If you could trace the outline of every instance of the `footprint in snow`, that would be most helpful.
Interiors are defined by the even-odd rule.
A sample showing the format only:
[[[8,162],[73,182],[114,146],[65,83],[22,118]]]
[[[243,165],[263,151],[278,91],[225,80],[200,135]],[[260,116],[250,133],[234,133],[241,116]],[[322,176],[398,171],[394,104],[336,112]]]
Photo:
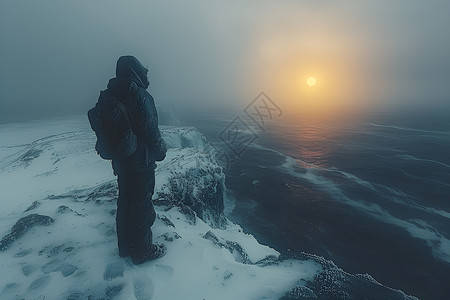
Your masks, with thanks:
[[[157,277],[158,281],[169,281],[173,276],[173,271],[174,273],[173,267],[166,265],[160,265],[156,264],[155,267],[156,279]]]
[[[31,283],[28,289],[29,290],[31,291],[45,288],[49,283],[51,279],[51,276],[49,275],[45,275],[38,278]]]
[[[137,300],[149,300],[153,298],[154,292],[154,282],[150,277],[148,273],[148,268],[143,267],[139,266],[133,266],[129,269],[127,269],[132,280],[133,284],[134,294]]]
[[[110,281],[116,278],[120,278],[123,277],[124,270],[124,266],[122,262],[121,261],[117,261],[117,262],[110,263],[107,265],[103,275],[104,280],[106,281]]]

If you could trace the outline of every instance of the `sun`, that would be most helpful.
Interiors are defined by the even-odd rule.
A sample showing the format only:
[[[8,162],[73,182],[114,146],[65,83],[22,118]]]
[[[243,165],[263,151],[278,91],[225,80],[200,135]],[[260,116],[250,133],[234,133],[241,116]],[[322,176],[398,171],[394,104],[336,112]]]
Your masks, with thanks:
[[[309,77],[306,81],[307,85],[311,87],[316,85],[317,81],[315,77]]]

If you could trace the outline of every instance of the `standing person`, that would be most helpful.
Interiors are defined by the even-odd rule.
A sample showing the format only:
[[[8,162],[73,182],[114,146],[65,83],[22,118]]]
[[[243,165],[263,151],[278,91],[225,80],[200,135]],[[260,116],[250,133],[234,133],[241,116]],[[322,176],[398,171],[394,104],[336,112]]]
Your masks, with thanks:
[[[156,215],[151,199],[154,192],[155,180],[155,161],[162,161],[166,155],[166,146],[161,136],[158,126],[158,117],[153,98],[146,90],[149,85],[147,74],[148,70],[134,56],[123,56],[118,59],[116,69],[116,78],[111,79],[108,84],[108,91],[116,96],[127,110],[133,125],[133,131],[137,139],[136,151],[130,157],[112,159],[114,174],[118,176],[119,196],[117,203],[116,224],[119,253],[121,257],[131,256],[133,263],[138,264],[161,257],[167,252],[164,245],[153,244],[151,227],[155,221]]]

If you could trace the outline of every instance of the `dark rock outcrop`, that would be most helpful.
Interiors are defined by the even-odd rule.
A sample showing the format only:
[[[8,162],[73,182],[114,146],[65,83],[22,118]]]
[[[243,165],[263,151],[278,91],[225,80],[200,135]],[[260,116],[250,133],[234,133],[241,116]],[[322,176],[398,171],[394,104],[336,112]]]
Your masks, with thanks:
[[[228,250],[235,257],[236,261],[246,264],[252,264],[247,253],[243,247],[238,243],[233,241],[229,241],[225,240],[221,241],[213,232],[209,231],[202,237],[205,239],[209,240],[220,247],[222,247]]]
[[[48,216],[36,214],[30,214],[18,220],[12,228],[10,233],[3,237],[3,238],[0,242],[0,251],[6,250],[13,242],[19,238],[31,228],[36,225],[49,225],[55,221],[52,218]]]

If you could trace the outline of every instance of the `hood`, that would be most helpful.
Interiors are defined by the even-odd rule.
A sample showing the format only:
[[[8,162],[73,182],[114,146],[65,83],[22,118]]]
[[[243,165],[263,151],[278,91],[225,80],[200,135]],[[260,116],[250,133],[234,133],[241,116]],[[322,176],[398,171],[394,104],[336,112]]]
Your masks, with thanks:
[[[122,56],[117,60],[116,71],[116,78],[128,78],[135,82],[139,86],[145,89],[147,89],[149,85],[148,76],[147,78],[148,69],[141,64],[138,59],[133,56]]]

